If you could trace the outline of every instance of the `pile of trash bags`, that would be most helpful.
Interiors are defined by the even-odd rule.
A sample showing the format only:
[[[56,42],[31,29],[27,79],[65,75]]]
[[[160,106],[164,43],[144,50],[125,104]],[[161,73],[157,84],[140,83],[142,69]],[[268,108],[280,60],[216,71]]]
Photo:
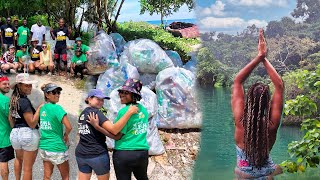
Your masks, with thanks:
[[[149,117],[149,126],[147,139],[150,146],[149,155],[158,155],[165,152],[157,128],[170,129],[174,129],[201,128],[201,123],[202,115],[197,101],[196,88],[195,68],[196,64],[195,60],[191,63],[183,65],[182,61],[178,53],[174,51],[165,51],[156,43],[148,39],[138,39],[125,43],[124,39],[117,33],[109,35],[102,33],[99,40],[100,46],[95,46],[95,50],[103,52],[108,55],[107,61],[103,61],[105,70],[102,74],[100,70],[93,70],[95,75],[101,73],[97,81],[96,88],[101,89],[107,96],[111,97],[111,100],[106,100],[104,106],[107,111],[107,117],[112,121],[116,118],[119,111],[124,105],[120,104],[120,99],[118,95],[118,90],[128,78],[140,79],[143,83],[143,87],[141,91],[142,97],[140,103],[146,107]],[[107,138],[107,143],[108,147],[114,147],[114,140]],[[100,59],[90,58],[87,62],[93,64]]]

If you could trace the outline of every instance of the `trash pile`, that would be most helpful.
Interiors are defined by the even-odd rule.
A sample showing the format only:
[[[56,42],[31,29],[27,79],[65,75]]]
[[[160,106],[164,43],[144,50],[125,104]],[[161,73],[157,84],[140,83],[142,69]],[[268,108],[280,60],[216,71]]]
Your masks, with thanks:
[[[194,72],[183,68],[184,67],[179,54],[174,51],[165,51],[156,43],[148,39],[137,39],[126,43],[120,34],[111,34],[110,36],[105,33],[101,33],[96,37],[100,42],[90,45],[90,49],[94,49],[101,52],[105,59],[103,61],[97,56],[88,59],[89,64],[101,63],[101,68],[96,68],[91,71],[91,74],[100,74],[97,83],[96,88],[101,89],[107,96],[111,97],[111,100],[106,100],[104,106],[107,111],[107,117],[112,121],[117,117],[117,113],[124,105],[120,104],[120,99],[117,91],[128,78],[140,79],[144,85],[141,91],[142,99],[140,103],[146,107],[149,115],[149,126],[147,139],[150,146],[149,155],[159,155],[165,152],[157,128],[171,129],[180,128],[178,129],[201,128],[201,112],[197,100],[195,88],[196,80]],[[110,148],[114,147],[114,140],[107,138],[107,144]],[[188,68],[194,70],[196,63],[189,64]],[[105,72],[101,72],[105,67]]]

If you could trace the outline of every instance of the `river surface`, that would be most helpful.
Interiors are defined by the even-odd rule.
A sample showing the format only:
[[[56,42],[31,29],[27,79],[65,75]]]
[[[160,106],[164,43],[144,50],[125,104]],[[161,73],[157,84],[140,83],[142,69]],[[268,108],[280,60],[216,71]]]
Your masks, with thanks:
[[[208,89],[200,88],[198,91],[198,97],[199,97],[203,113],[203,128],[201,138],[201,150],[196,162],[194,169],[193,178],[195,180],[217,179],[218,180],[230,180],[234,178],[233,170],[236,164],[236,156],[234,138],[234,127],[230,103],[231,95],[230,90],[222,88]],[[271,152],[271,155],[274,162],[278,164],[285,160],[291,158],[287,152],[287,145],[292,141],[301,139],[303,134],[298,127],[281,126],[278,132],[276,142]],[[320,172],[318,168],[318,171],[314,170],[307,170],[307,172],[303,174],[283,174],[276,177],[275,179],[300,179],[320,179]]]

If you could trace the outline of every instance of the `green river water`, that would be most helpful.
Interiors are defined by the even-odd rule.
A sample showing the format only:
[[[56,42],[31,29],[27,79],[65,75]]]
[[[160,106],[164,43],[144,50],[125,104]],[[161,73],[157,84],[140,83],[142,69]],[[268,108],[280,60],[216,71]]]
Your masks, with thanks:
[[[200,101],[203,113],[203,128],[201,138],[201,150],[196,162],[194,169],[193,178],[195,180],[204,180],[208,179],[219,180],[230,180],[234,178],[233,172],[236,162],[236,156],[234,140],[234,127],[230,103],[231,94],[229,89],[220,88],[212,89],[206,89],[200,88],[198,92],[198,97]],[[271,155],[274,162],[278,164],[287,159],[290,158],[287,152],[287,146],[291,141],[300,139],[303,135],[303,134],[298,127],[294,127],[282,126],[278,131],[276,142],[271,152]],[[303,174],[283,174],[275,177],[276,180],[307,179],[320,179],[320,172],[318,168],[317,170],[307,170],[307,172]]]

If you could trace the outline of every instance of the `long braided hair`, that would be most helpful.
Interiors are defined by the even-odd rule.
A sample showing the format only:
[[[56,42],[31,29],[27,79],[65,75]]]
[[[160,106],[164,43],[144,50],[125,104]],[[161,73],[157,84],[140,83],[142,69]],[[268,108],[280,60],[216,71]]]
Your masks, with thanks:
[[[15,124],[16,118],[16,114],[17,114],[20,107],[19,105],[19,101],[18,101],[20,98],[20,92],[18,86],[19,85],[15,85],[13,92],[10,99],[10,111],[11,117],[10,115],[9,119],[12,124]],[[15,114],[12,114],[13,113]]]
[[[270,119],[269,114],[270,116],[270,98],[269,89],[268,85],[265,85],[261,83],[255,83],[248,89],[247,96],[247,100],[245,105],[244,114],[242,118],[243,125],[244,129],[244,145],[245,143],[244,151],[249,162],[251,164],[258,168],[262,167],[265,163],[269,156],[269,135],[268,131]]]

